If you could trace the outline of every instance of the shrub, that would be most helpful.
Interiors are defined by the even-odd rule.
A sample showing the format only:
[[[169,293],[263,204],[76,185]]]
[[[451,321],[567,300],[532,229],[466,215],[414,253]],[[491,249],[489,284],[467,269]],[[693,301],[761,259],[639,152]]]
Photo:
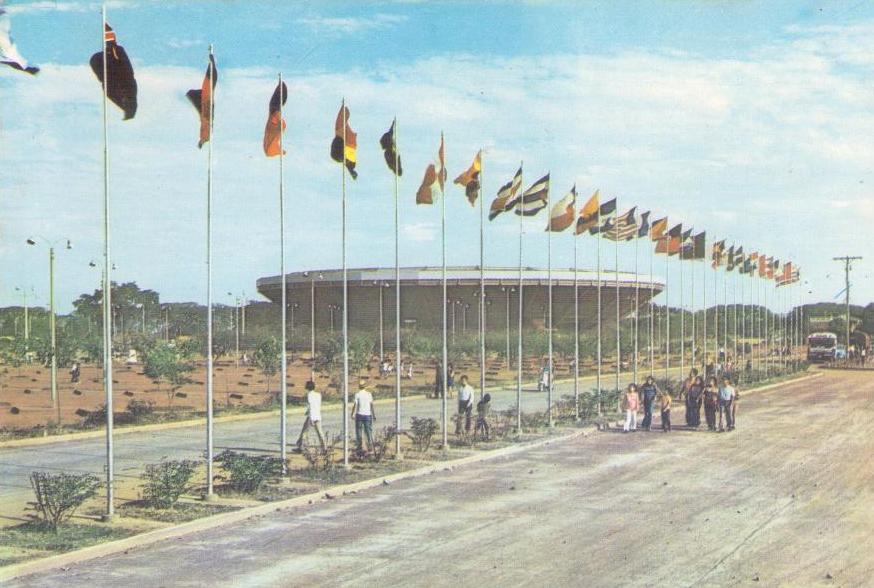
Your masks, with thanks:
[[[154,402],[150,401],[131,400],[128,404],[125,410],[128,420],[133,423],[140,423],[153,415],[155,406]]]
[[[281,366],[281,346],[274,337],[268,337],[259,342],[253,354],[253,361],[266,377],[267,387],[267,393],[270,394],[270,385],[271,377],[275,375],[279,370]]]
[[[332,470],[335,466],[335,456],[341,440],[339,436],[334,436],[326,445],[324,449],[318,444],[310,445],[306,439],[301,446],[301,453],[308,463],[311,469],[319,471]]]
[[[252,456],[230,450],[226,450],[214,458],[228,474],[225,478],[232,490],[243,493],[253,493],[259,490],[269,478],[280,475],[282,470],[282,462],[280,458],[269,456]]]
[[[372,461],[377,462],[381,462],[388,456],[392,449],[393,442],[398,433],[395,427],[390,427],[385,427],[375,435],[371,456]]]
[[[189,460],[173,460],[147,465],[141,478],[144,482],[143,493],[143,500],[150,506],[161,509],[171,508],[188,488],[196,467],[196,462]]]
[[[85,501],[95,496],[101,484],[98,478],[91,474],[52,474],[44,472],[32,472],[30,479],[35,496],[35,502],[28,503],[32,510],[36,511],[37,515],[31,515],[35,520],[40,520],[49,526],[54,532],[58,531],[58,526],[70,518]]]
[[[430,448],[433,436],[438,431],[439,426],[436,420],[432,418],[427,418],[411,417],[411,438],[415,449],[419,452],[425,452]]]

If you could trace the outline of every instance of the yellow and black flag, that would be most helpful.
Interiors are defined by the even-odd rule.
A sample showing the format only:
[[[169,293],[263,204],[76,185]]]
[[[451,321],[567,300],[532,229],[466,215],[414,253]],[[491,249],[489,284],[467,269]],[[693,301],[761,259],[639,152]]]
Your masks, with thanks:
[[[397,151],[396,134],[396,121],[393,121],[390,129],[383,134],[379,141],[380,145],[383,150],[386,163],[390,170],[397,176],[402,176],[402,171],[401,158]]]
[[[263,146],[264,152],[267,157],[272,157],[286,154],[282,146],[281,136],[287,126],[282,115],[282,108],[285,104],[287,99],[287,85],[283,82],[278,84],[271,98],[269,105],[269,114],[265,129],[263,141]]]
[[[339,163],[345,163],[347,169],[352,179],[357,179],[358,175],[355,169],[357,160],[357,134],[353,132],[349,124],[349,119],[350,113],[344,102],[338,114],[335,123],[335,137],[332,142],[331,147],[331,156],[333,160]]]
[[[129,57],[123,47],[117,43],[116,34],[109,24],[105,24],[104,41],[104,50],[93,54],[89,61],[92,70],[99,81],[105,83],[107,98],[124,111],[124,120],[133,119],[137,109],[137,84]],[[106,75],[108,79],[104,82],[104,51],[106,56]]]
[[[456,178],[453,183],[464,186],[467,198],[472,207],[474,206],[478,196],[480,187],[480,173],[482,168],[481,157],[481,149],[476,155],[470,167]]]
[[[711,265],[713,269],[715,269],[721,266],[723,262],[725,251],[725,241],[724,239],[718,242],[717,242],[712,245],[711,258]]]
[[[668,217],[664,217],[653,222],[650,231],[650,237],[652,242],[658,242],[664,238],[668,227]]]
[[[198,147],[200,148],[210,139],[214,106],[213,99],[213,95],[217,82],[217,71],[214,56],[210,53],[208,67],[200,89],[191,89],[185,94],[197,110],[200,118],[200,131]]]

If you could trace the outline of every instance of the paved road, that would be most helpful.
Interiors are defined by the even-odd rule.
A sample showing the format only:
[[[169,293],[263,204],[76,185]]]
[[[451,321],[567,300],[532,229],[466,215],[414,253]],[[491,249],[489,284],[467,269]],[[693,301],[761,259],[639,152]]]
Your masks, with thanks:
[[[14,582],[10,586],[102,587],[123,585],[236,587],[312,585],[451,586],[465,584],[491,586],[870,586],[874,557],[872,490],[874,437],[874,380],[866,375],[828,373],[824,377],[743,398],[738,432],[607,433],[544,447],[512,457],[410,480],[106,558]]]
[[[102,437],[88,440],[68,441],[34,447],[0,449],[0,505],[4,505],[3,513],[17,512],[15,505],[24,505],[33,498],[28,476],[34,470],[52,470],[72,472],[91,472],[102,476],[105,460],[105,445]],[[204,454],[205,426],[193,426],[160,431],[117,435],[115,442],[115,454],[117,477],[138,476],[145,464],[154,463],[165,457],[180,459],[199,459]],[[215,423],[216,452],[227,449],[279,452],[279,430],[278,415],[258,419]],[[403,426],[408,426],[410,416],[441,418],[441,404],[440,400],[418,398],[404,399],[402,406]],[[546,411],[546,394],[527,386],[523,391],[523,412]],[[325,406],[323,410],[323,427],[328,434],[340,434],[342,430],[342,412],[340,406]],[[499,392],[491,392],[496,410],[516,405],[516,387]],[[394,402],[377,406],[377,427],[394,424]],[[290,444],[295,442],[303,421],[303,415],[289,415],[288,436]],[[556,383],[555,399],[573,392],[572,383]],[[581,378],[581,390],[594,387],[595,378]],[[602,384],[605,388],[614,385],[614,374],[603,376]],[[449,417],[455,413],[455,399],[449,399]],[[354,423],[350,423],[350,435],[354,437]],[[450,423],[450,435],[455,428]]]

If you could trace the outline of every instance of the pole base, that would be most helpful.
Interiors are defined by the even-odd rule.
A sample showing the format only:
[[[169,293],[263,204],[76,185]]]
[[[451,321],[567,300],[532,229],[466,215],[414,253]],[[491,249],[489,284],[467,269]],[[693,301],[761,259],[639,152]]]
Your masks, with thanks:
[[[201,495],[201,500],[205,502],[215,502],[217,499],[217,495],[213,492],[208,492]]]
[[[101,522],[110,523],[112,522],[114,518],[114,514],[105,513],[101,515],[99,519]]]

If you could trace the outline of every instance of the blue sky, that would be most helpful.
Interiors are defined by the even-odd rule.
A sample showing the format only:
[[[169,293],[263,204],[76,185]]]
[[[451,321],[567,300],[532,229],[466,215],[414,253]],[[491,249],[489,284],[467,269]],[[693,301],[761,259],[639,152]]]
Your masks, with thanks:
[[[870,233],[874,222],[871,164],[874,159],[874,9],[865,2],[485,2],[481,3],[355,2],[161,2],[114,0],[107,4],[109,20],[133,60],[140,87],[140,108],[134,121],[123,122],[113,106],[110,127],[115,277],[158,290],[165,301],[204,300],[205,153],[196,149],[198,118],[183,94],[202,80],[208,43],[215,43],[219,72],[215,137],[215,296],[222,302],[228,290],[255,297],[255,279],[278,273],[278,161],[264,158],[260,144],[269,100],[279,71],[289,83],[286,179],[289,270],[339,266],[339,168],[327,157],[339,100],[346,97],[359,138],[359,181],[349,184],[349,265],[388,265],[393,262],[392,181],[376,142],[397,114],[405,174],[401,182],[401,255],[404,265],[440,264],[439,207],[415,207],[414,194],[444,130],[450,180],[464,169],[482,145],[486,202],[524,159],[526,183],[550,170],[555,201],[575,183],[583,199],[597,188],[624,208],[635,205],[761,252],[801,264],[809,300],[831,300],[842,288],[833,255],[866,255],[854,274],[854,303],[874,300]],[[58,252],[57,289],[60,308],[67,311],[74,296],[97,286],[99,275],[87,262],[100,259],[102,190],[100,88],[86,64],[100,40],[99,3],[82,0],[7,2],[19,51],[44,70],[35,78],[4,68],[0,79],[0,306],[19,302],[14,286],[34,287],[40,301],[47,299],[47,251],[23,244],[29,235],[72,239],[74,250]],[[478,264],[478,221],[458,186],[447,189],[449,263]],[[516,223],[501,217],[487,226],[487,265],[515,265]],[[546,264],[544,217],[526,226],[526,264]],[[568,267],[572,259],[571,235],[556,235],[553,242],[554,265]],[[580,240],[581,266],[593,266],[594,240]],[[620,270],[634,269],[634,245],[620,246]],[[638,263],[648,271],[649,255],[641,246]],[[664,279],[664,264],[658,260],[655,278]]]

